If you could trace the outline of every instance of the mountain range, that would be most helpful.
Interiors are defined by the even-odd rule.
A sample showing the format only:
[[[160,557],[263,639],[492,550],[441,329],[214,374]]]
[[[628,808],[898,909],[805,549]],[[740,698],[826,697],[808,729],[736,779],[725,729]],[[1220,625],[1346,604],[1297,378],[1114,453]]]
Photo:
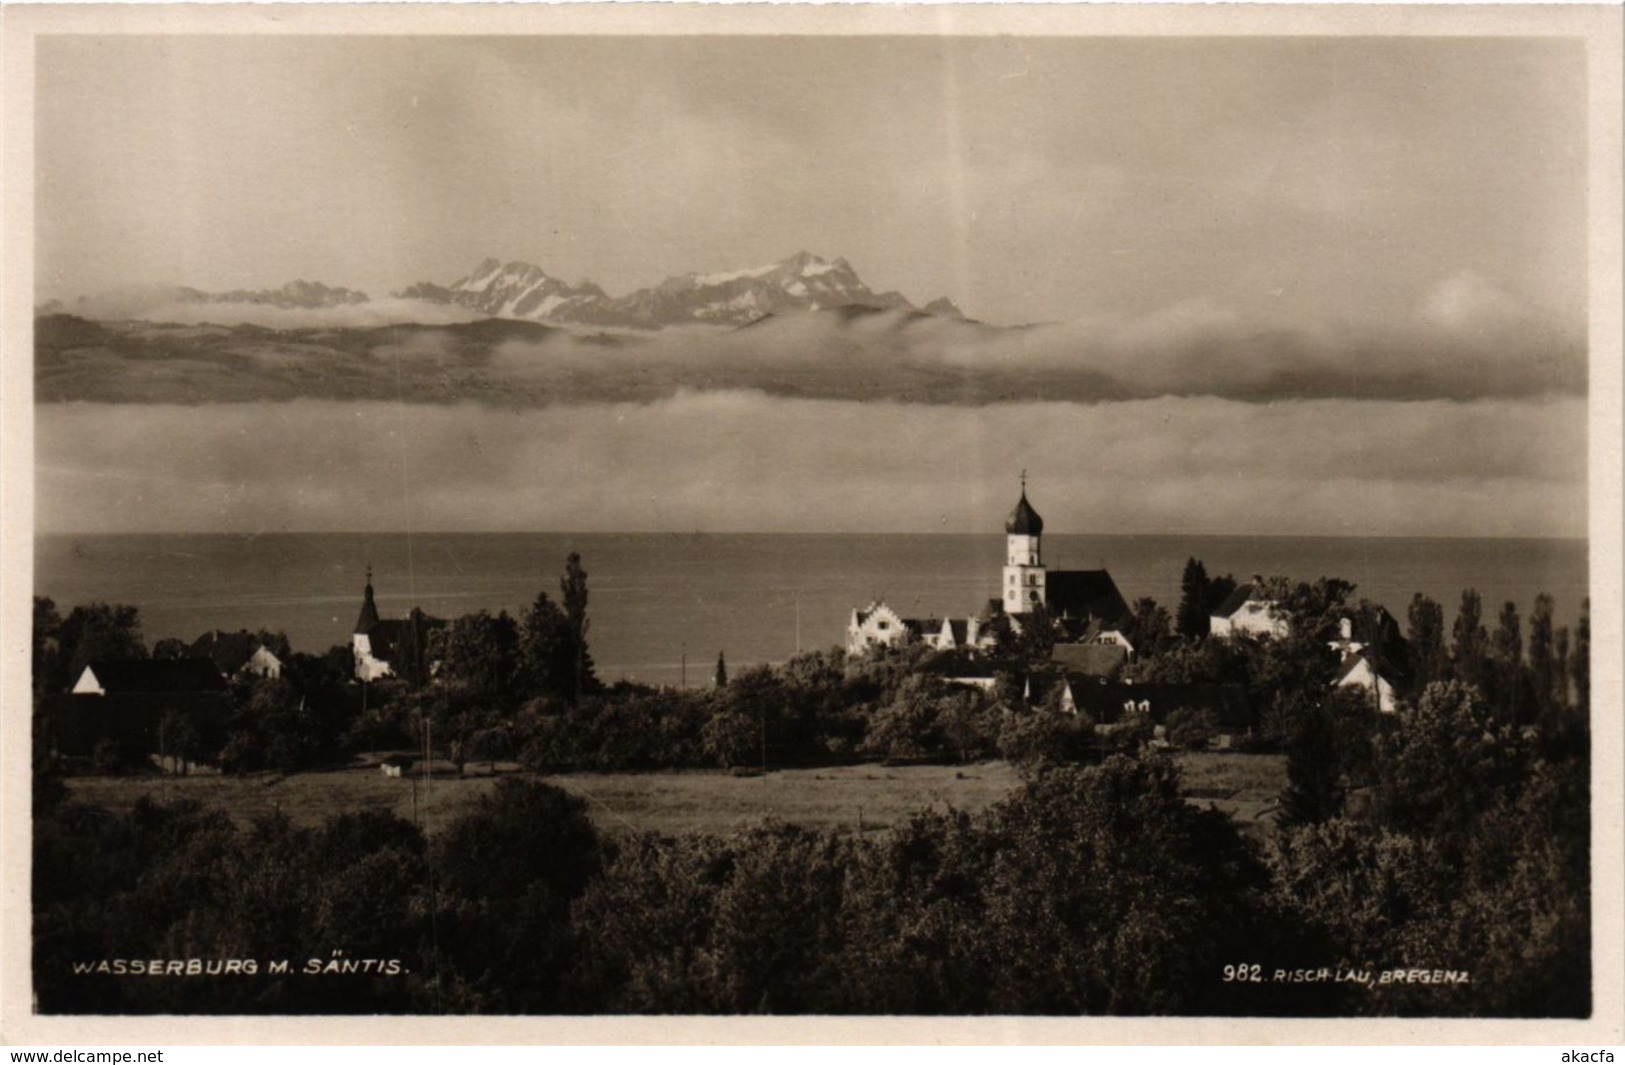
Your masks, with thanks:
[[[964,317],[951,301],[942,297],[918,308],[897,291],[873,292],[844,258],[829,260],[801,251],[775,264],[720,273],[679,275],[623,296],[611,296],[593,282],[567,283],[529,262],[486,259],[467,275],[447,285],[424,281],[392,294],[394,298],[461,307],[490,317],[560,325],[650,331],[678,325],[744,326],[781,314],[855,308],[902,311],[964,321]],[[140,318],[176,305],[217,304],[257,304],[289,309],[320,309],[369,303],[367,293],[297,280],[278,289],[213,293],[181,286],[155,286],[122,290],[65,304],[57,300],[38,308],[39,314],[66,313],[92,319]]]

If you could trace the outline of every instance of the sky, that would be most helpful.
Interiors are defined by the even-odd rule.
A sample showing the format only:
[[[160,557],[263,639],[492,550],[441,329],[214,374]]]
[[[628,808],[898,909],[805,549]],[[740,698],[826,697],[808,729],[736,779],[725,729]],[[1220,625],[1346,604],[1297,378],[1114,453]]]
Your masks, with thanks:
[[[896,288],[918,305],[943,295],[985,323],[1043,325],[978,341],[920,330],[906,346],[842,335],[836,359],[825,324],[762,345],[669,343],[583,367],[579,350],[500,352],[516,374],[598,375],[605,387],[524,410],[331,401],[204,406],[48,404],[38,410],[38,524],[46,531],[509,529],[985,531],[1002,513],[1020,468],[1051,493],[1043,509],[1056,531],[1418,535],[1584,535],[1585,499],[1586,122],[1584,51],[1563,39],[1377,38],[337,38],[84,36],[43,40],[37,65],[37,300],[167,282],[216,291],[273,287],[297,277],[384,295],[418,281],[453,282],[484,258],[521,259],[619,295],[674,275],[771,263],[800,250],[847,259],[875,292]],[[986,385],[973,401],[951,393],[919,402],[892,389],[903,369],[936,376],[969,367]],[[710,369],[709,384],[628,396],[612,379],[644,379],[661,359]]]
[[[1467,271],[1557,314],[1577,315],[1584,304],[1584,64],[1577,42],[1508,39],[554,38],[63,37],[43,42],[39,70],[39,275],[42,297],[72,297],[145,281],[219,289],[271,287],[297,277],[384,294],[423,279],[450,283],[487,256],[531,261],[568,280],[589,278],[620,294],[669,277],[776,261],[800,250],[847,258],[876,291],[896,288],[919,304],[946,294],[973,316],[1009,324],[1111,312],[1141,313],[1196,297],[1338,317],[1408,310],[1428,287]]]

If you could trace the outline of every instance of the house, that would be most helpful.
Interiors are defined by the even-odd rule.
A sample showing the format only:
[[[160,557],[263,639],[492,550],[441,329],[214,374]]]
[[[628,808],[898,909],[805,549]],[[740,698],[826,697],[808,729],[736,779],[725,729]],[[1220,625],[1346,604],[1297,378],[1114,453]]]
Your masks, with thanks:
[[[97,661],[87,664],[71,689],[73,695],[116,696],[138,694],[143,695],[173,693],[223,692],[225,688],[224,680],[212,661],[206,658],[192,658],[127,661]]]
[[[884,602],[872,601],[867,607],[853,610],[847,633],[847,652],[854,655],[863,653],[873,647],[900,647],[918,637],[920,630],[917,622],[912,626]]]
[[[160,726],[167,716],[179,715],[188,720],[199,736],[221,736],[230,706],[226,683],[212,661],[201,657],[168,660],[92,661],[78,676],[69,694],[53,697],[43,706],[43,739],[48,749],[65,757],[88,757],[102,741],[112,741],[129,754],[143,755],[161,752]]]
[[[1253,714],[1244,688],[1238,685],[1197,683],[1187,684],[1114,682],[1068,671],[1053,682],[1063,685],[1058,701],[1059,709],[1068,714],[1084,713],[1099,724],[1118,724],[1142,715],[1154,725],[1162,725],[1177,711],[1204,712],[1210,715],[1217,730],[1231,734],[1248,732],[1254,725]]]
[[[1267,588],[1261,576],[1255,576],[1252,581],[1240,584],[1210,616],[1210,634],[1217,636],[1268,636],[1278,639],[1285,638],[1289,632],[1289,621],[1276,602],[1268,596]]]
[[[1351,653],[1346,656],[1333,683],[1334,687],[1359,689],[1373,694],[1379,711],[1385,714],[1394,714],[1399,710],[1400,699],[1396,687],[1397,673],[1379,666],[1367,652]]]
[[[858,655],[876,647],[899,647],[919,642],[937,650],[972,649],[989,647],[993,642],[993,631],[978,617],[934,619],[903,618],[882,601],[871,601],[866,607],[853,610],[848,626],[846,646],[847,654]]]
[[[1107,678],[1118,672],[1130,657],[1130,649],[1126,640],[1120,642],[1097,637],[1093,642],[1077,643],[1055,643],[1050,660],[1070,673],[1099,678]],[[1113,632],[1103,635],[1118,635]]]
[[[283,663],[275,653],[247,631],[228,633],[218,630],[201,635],[190,648],[190,657],[209,659],[227,680],[245,677],[280,678]]]

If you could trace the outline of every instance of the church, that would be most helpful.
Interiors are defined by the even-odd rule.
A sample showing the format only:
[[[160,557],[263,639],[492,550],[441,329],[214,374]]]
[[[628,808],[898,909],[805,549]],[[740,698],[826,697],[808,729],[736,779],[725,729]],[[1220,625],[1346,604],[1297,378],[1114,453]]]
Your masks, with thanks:
[[[981,616],[945,620],[903,618],[881,601],[853,611],[847,633],[847,652],[855,655],[877,646],[894,647],[920,642],[939,650],[988,648],[994,644],[995,621],[1003,615],[1017,631],[1040,609],[1058,626],[1058,641],[1074,645],[1105,645],[1133,652],[1120,628],[1129,616],[1128,606],[1107,570],[1049,570],[1044,563],[1042,549],[1043,519],[1027,499],[1025,472],[1019,500],[1005,522],[1006,556],[1001,576],[1001,596],[990,600]]]
[[[355,661],[355,679],[366,683],[397,675],[397,660],[404,648],[409,622],[395,619],[381,620],[375,601],[371,566],[368,565],[362,605],[352,636],[352,650]]]

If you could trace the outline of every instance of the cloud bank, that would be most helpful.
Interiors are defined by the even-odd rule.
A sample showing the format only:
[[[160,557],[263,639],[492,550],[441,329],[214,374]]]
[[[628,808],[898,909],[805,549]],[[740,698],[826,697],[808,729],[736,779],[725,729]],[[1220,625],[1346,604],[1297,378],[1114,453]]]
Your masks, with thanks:
[[[875,398],[930,404],[985,405],[1022,400],[1090,403],[1174,396],[1210,396],[1258,403],[1285,399],[1460,400],[1585,395],[1586,338],[1579,330],[1469,272],[1440,280],[1403,318],[1340,322],[1246,313],[1212,299],[1186,301],[1140,316],[1115,315],[1009,329],[906,312],[853,308],[768,318],[740,330],[688,327],[643,334],[586,332],[504,320],[471,321],[465,310],[401,299],[307,311],[258,305],[182,304],[170,318],[182,322],[249,323],[263,328],[183,336],[164,326],[124,323],[107,326],[88,339],[42,326],[37,393],[42,401],[205,402],[298,398],[364,398],[519,407],[660,400],[684,391],[747,390],[794,398],[857,400]]]
[[[1208,397],[1098,403],[1015,402],[966,407],[791,399],[741,391],[685,392],[652,403],[594,403],[529,410],[309,400],[196,407],[66,404],[37,408],[37,511],[41,532],[222,531],[986,531],[990,515],[1003,514],[1016,470],[1028,468],[1055,529],[1076,532],[1221,532],[1241,534],[1572,536],[1585,534],[1586,405],[1580,400],[1446,402],[1307,400],[1258,405]]]

